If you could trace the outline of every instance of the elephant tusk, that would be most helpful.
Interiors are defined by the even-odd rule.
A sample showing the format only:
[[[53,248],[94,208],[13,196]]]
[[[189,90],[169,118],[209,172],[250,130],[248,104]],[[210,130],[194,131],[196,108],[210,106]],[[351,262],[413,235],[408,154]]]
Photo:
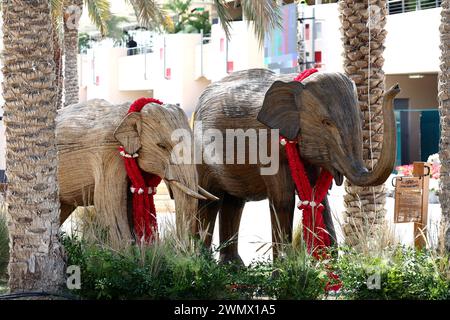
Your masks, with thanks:
[[[173,180],[170,181],[170,185],[172,185],[176,187],[186,194],[194,198],[201,200],[207,200],[207,198],[196,192],[192,190],[183,184],[177,181]]]
[[[213,201],[217,201],[220,199],[214,195],[210,193],[204,189],[202,187],[198,186],[198,190],[200,194],[204,196],[208,199]]]

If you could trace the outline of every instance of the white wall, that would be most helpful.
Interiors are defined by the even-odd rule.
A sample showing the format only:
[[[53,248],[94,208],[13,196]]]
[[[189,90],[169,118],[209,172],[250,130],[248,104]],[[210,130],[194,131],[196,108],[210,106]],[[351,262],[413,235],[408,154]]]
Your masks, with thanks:
[[[386,28],[387,32],[384,55],[385,63],[383,68],[386,74],[434,73],[439,71],[439,57],[440,53],[439,44],[439,36],[440,12],[441,8],[430,9],[392,15],[387,16]],[[322,38],[316,40],[316,51],[322,51],[322,60],[325,66],[320,70],[327,71],[343,71],[342,67],[343,61],[341,54],[343,50],[341,38],[339,15],[337,3],[311,6],[304,7],[305,13],[305,17],[311,17],[313,8],[315,12],[316,21],[322,22]]]
[[[386,48],[384,54],[385,60],[384,69],[387,74],[416,73],[439,72],[439,59],[440,51],[439,47],[440,39],[440,34],[439,29],[441,8],[430,9],[410,12],[401,14],[389,15],[387,21],[386,28],[388,32],[385,43]]]
[[[209,83],[207,79],[195,75],[196,48],[201,40],[201,34],[171,34],[163,35],[154,38],[153,52],[151,53],[127,56],[125,48],[109,48],[101,47],[91,50],[85,55],[80,56],[81,65],[80,69],[81,75],[80,96],[84,99],[102,98],[113,103],[119,103],[127,101],[131,101],[143,96],[157,98],[166,103],[179,104],[189,116],[193,112],[200,94]],[[166,69],[171,71],[170,77],[166,78]]]
[[[231,36],[230,41],[226,41],[226,37],[221,25],[217,24],[212,26],[211,41],[203,46],[203,75],[208,79],[214,81],[219,80],[228,75],[227,70],[227,62],[233,62],[233,71],[238,71],[253,68],[264,68],[264,54],[263,47],[260,46],[254,34],[252,22],[248,28],[246,21],[237,21],[231,23]],[[196,73],[199,74],[200,63],[198,60]],[[200,55],[200,49],[197,48],[198,55]]]

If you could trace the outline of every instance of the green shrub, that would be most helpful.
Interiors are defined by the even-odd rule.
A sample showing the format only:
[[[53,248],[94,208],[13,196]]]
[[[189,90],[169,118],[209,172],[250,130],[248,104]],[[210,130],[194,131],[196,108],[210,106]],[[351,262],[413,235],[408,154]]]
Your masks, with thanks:
[[[166,239],[145,247],[131,246],[121,251],[117,251],[73,237],[63,236],[62,240],[68,256],[68,264],[81,266],[81,289],[76,293],[85,298],[96,299],[250,299],[258,297],[285,299],[317,299],[325,293],[324,289],[327,281],[323,266],[308,255],[293,249],[274,264],[270,261],[255,262],[248,267],[218,264],[214,257],[214,253],[204,248],[202,244],[192,240],[190,245],[176,240]]]
[[[196,249],[189,252],[184,252],[175,247],[172,242],[160,242],[144,247],[133,246],[119,252],[104,247],[86,243],[85,241],[69,237],[63,237],[63,243],[67,252],[69,265],[78,265],[81,269],[81,288],[77,293],[86,298],[101,299],[224,299],[239,298],[238,293],[228,289],[231,281],[230,267],[217,264],[212,253],[208,250]],[[195,248],[202,248],[196,244]]]
[[[329,280],[327,274],[324,261],[318,261],[311,256],[303,245],[295,249],[291,247],[287,248],[283,257],[274,261],[272,265],[273,271],[266,284],[264,290],[269,297],[280,299],[291,299],[306,300],[318,299],[324,296],[326,285]]]
[[[449,256],[437,256],[432,252],[427,250],[419,251],[412,248],[397,247],[385,250],[384,256],[372,256],[362,255],[350,249],[345,249],[335,262],[335,267],[338,272],[343,284],[341,293],[345,298],[352,299],[450,299],[450,275]]]
[[[5,276],[8,263],[9,259],[9,239],[7,226],[5,214],[1,210],[0,213],[0,280]]]

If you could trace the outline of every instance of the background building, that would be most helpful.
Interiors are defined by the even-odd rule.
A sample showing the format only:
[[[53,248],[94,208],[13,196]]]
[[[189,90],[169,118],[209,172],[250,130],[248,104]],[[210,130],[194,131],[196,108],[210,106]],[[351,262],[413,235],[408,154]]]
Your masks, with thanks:
[[[139,28],[131,8],[125,5],[123,1],[112,1],[112,12],[130,20],[120,26],[134,37],[138,45],[134,55],[130,55],[124,43],[118,44],[109,39],[91,42],[91,48],[79,55],[79,69],[80,101],[96,98],[102,98],[114,103],[130,101],[142,96],[151,96],[168,103],[179,104],[190,117],[195,108],[198,98],[206,86],[234,71],[256,68],[268,68],[281,73],[297,72],[299,68],[316,67],[323,71],[343,71],[340,25],[337,3],[309,5],[284,1],[283,13],[283,28],[267,35],[264,44],[260,46],[254,35],[252,24],[247,22],[238,1],[229,1],[229,11],[234,20],[231,24],[231,37],[228,41],[209,0],[192,2],[192,9],[199,8],[210,11],[211,35],[195,34],[163,34]],[[397,164],[405,164],[427,159],[429,155],[437,152],[439,139],[439,121],[437,95],[437,75],[439,67],[439,29],[440,1],[418,0],[414,1],[388,1],[389,13],[386,26],[387,34],[384,56],[387,88],[398,82],[403,90],[395,101],[398,136]],[[95,39],[97,31],[92,27],[84,9],[80,31],[88,33]],[[0,140],[0,150],[4,151],[4,134]],[[4,168],[4,156],[0,160],[0,168]]]

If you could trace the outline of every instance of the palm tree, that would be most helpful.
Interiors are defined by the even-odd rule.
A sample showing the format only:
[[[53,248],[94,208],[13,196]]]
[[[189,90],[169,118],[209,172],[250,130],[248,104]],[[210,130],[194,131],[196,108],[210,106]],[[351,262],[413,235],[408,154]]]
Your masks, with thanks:
[[[450,253],[450,150],[450,124],[449,120],[450,114],[450,0],[442,0],[441,23],[440,29],[441,35],[441,61],[440,65],[441,71],[439,74],[439,91],[438,95],[439,103],[439,108],[441,119],[441,126],[440,157],[441,164],[440,179],[440,187],[441,191],[439,196],[442,210],[442,229],[443,233],[442,246]]]
[[[87,6],[89,13],[91,19],[103,35],[107,32],[107,22],[110,17],[110,5],[108,0],[62,0],[63,9],[64,29],[64,96],[65,106],[79,102],[78,68],[78,23],[83,10],[83,5]]]
[[[363,155],[366,166],[370,169],[374,167],[380,155],[383,133],[383,121],[381,113],[382,98],[385,88],[385,76],[382,69],[384,61],[383,55],[386,32],[385,28],[387,10],[385,0],[367,1],[340,0],[339,3],[342,37],[344,48],[344,69],[347,75],[356,82],[360,108],[363,114]],[[379,229],[383,227],[386,212],[385,207],[386,190],[384,185],[373,187],[357,187],[346,181],[346,193],[344,200],[346,211],[346,219],[343,232],[346,238],[346,242],[351,245],[356,245],[362,240],[360,235],[364,235],[366,241],[372,239]]]
[[[56,107],[55,78],[52,25],[48,0],[23,1],[19,0],[9,0],[2,3],[3,26],[3,73],[4,121],[6,129],[6,167],[8,179],[8,187],[6,198],[8,204],[10,244],[11,248],[9,267],[9,286],[11,291],[33,290],[56,291],[64,280],[62,252],[58,239],[59,217],[59,206],[55,128]]]
[[[108,0],[52,0],[55,1],[63,1],[64,25],[64,50],[65,54],[64,63],[64,78],[65,106],[79,102],[78,71],[78,63],[77,59],[78,49],[78,21],[82,13],[84,4],[87,8],[91,19],[103,35],[107,35],[108,22],[111,18],[110,9],[110,4]],[[133,8],[140,24],[149,28],[155,28],[160,25],[164,19],[163,15],[158,5],[155,0],[124,0],[129,3]]]

